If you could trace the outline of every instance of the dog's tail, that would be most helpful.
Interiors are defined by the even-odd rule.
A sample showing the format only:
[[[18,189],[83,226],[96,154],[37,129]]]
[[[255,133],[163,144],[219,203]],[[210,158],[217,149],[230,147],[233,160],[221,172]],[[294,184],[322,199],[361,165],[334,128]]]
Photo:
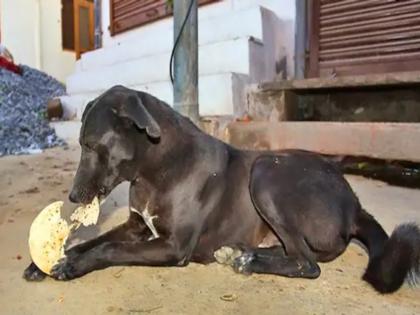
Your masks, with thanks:
[[[399,289],[406,279],[412,284],[416,284],[420,276],[420,228],[414,223],[403,224],[398,226],[389,238],[375,218],[365,211],[361,209],[356,220],[356,227],[354,237],[362,242],[368,248],[369,256],[369,261],[368,266],[362,278],[372,285],[375,289],[381,293],[392,293]]]

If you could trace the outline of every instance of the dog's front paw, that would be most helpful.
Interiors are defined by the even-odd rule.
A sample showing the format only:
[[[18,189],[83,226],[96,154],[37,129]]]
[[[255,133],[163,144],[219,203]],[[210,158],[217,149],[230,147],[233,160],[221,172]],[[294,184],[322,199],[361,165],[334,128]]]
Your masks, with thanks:
[[[23,278],[28,281],[33,281],[33,282],[37,281],[41,281],[45,279],[46,278],[46,274],[43,272],[32,262],[25,270],[23,274]]]
[[[57,280],[66,281],[71,280],[80,276],[78,273],[74,263],[67,257],[63,258],[52,268],[51,273],[51,277]]]
[[[252,273],[251,265],[255,258],[254,254],[250,252],[244,252],[242,255],[234,259],[233,264],[232,266],[235,272],[240,273],[247,275],[253,274]]]

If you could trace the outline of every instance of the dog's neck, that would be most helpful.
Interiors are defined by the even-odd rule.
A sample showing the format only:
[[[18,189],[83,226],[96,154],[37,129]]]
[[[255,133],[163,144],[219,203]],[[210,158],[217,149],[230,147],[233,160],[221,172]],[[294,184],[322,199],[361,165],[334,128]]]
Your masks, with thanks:
[[[137,156],[135,160],[141,161],[136,167],[137,171],[135,179],[143,179],[157,187],[162,188],[168,184],[168,177],[173,181],[182,180],[191,169],[195,163],[200,163],[198,156],[209,150],[213,150],[207,139],[209,136],[203,132],[187,118],[175,111],[167,104],[145,93],[141,98],[149,98],[143,101],[148,110],[158,123],[161,130],[161,137],[159,143],[154,143],[145,137],[139,138],[136,147]],[[213,142],[213,144],[221,145],[220,141]]]
[[[194,157],[194,153],[197,149],[193,143],[185,139],[178,139],[178,137],[171,137],[165,140],[165,134],[163,132],[161,142],[157,144],[150,144],[144,153],[138,161],[142,161],[136,165],[137,173],[134,181],[138,181],[142,182],[145,180],[153,185],[153,186],[163,188],[167,183],[167,178],[171,178],[171,180],[176,180],[181,179],[183,175],[192,165],[195,162]]]
[[[156,190],[162,192],[167,191],[175,186],[191,180],[191,175],[196,173],[197,177],[193,180],[200,180],[215,173],[222,172],[226,166],[234,149],[219,141],[208,141],[208,137],[204,132],[202,136],[196,136],[189,138],[191,135],[185,135],[181,138],[177,136],[169,143],[161,143],[150,149],[139,164],[136,178],[133,184],[141,186],[143,182],[147,182]]]

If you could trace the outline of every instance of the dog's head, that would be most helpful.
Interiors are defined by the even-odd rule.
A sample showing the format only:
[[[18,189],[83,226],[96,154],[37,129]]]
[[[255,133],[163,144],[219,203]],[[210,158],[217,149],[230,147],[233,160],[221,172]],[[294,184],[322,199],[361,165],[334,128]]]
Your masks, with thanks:
[[[138,148],[140,147],[144,150],[158,142],[161,134],[160,128],[157,122],[147,110],[137,92],[120,86],[116,86],[110,89],[88,104],[83,114],[79,141],[81,146],[81,156],[78,169],[74,179],[74,183],[69,198],[72,202],[85,204],[91,202],[95,196],[107,196],[111,190],[124,181],[131,181],[135,179],[137,166],[135,162],[136,155],[140,154]]]

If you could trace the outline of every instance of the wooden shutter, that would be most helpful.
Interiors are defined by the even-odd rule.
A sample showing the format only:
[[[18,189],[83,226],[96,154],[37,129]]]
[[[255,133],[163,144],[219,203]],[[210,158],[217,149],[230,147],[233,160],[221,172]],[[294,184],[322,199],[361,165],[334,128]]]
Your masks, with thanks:
[[[62,43],[63,49],[75,51],[74,34],[74,17],[73,0],[61,0],[62,6],[61,18],[62,26]]]
[[[79,59],[82,53],[93,50],[95,46],[94,43],[94,5],[93,0],[74,0],[74,40],[75,46],[76,58]]]
[[[167,4],[168,0],[110,0],[110,12],[111,16],[110,18],[111,22],[110,26],[111,36],[134,28],[163,18],[172,15],[172,8]],[[221,1],[219,0],[199,0],[199,5],[207,4],[212,2]]]
[[[311,77],[338,75],[351,75],[415,70],[420,70],[420,0],[311,0],[311,5],[309,75]]]

